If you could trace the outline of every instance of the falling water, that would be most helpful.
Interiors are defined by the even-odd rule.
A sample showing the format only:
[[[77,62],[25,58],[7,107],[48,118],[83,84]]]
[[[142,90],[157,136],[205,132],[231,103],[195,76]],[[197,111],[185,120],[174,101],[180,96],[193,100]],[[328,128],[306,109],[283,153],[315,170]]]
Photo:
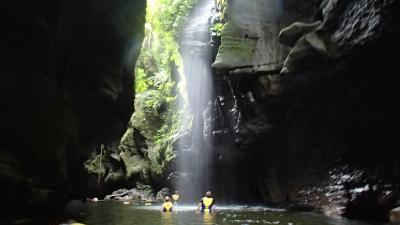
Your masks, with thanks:
[[[194,8],[181,35],[181,53],[186,81],[186,88],[190,113],[192,117],[192,125],[190,134],[180,143],[178,153],[178,170],[180,175],[177,181],[176,186],[185,202],[192,202],[197,201],[200,196],[205,190],[209,188],[209,180],[210,172],[209,168],[210,154],[210,150],[207,144],[209,140],[205,140],[203,136],[203,115],[212,94],[211,67],[211,57],[210,36],[209,30],[210,24],[209,20],[211,16],[214,5],[214,0],[201,0]]]

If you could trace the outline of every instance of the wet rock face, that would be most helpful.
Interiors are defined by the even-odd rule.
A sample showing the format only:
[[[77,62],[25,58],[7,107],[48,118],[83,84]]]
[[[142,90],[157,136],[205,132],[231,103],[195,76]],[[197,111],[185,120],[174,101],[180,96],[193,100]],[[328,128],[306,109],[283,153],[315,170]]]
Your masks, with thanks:
[[[3,105],[0,115],[3,132],[0,138],[0,168],[0,196],[6,207],[22,209],[26,207],[45,208],[51,205],[60,205],[65,199],[64,193],[77,196],[84,192],[86,184],[82,165],[88,154],[87,149],[93,145],[110,142],[122,135],[133,109],[133,67],[140,48],[143,35],[145,0],[135,1],[44,1],[5,2],[5,22],[2,49],[2,75],[0,79],[0,95]]]
[[[259,136],[267,133],[272,129],[268,121],[268,116],[259,105],[256,99],[279,94],[280,90],[278,73],[282,67],[285,58],[288,53],[288,48],[280,44],[278,39],[280,29],[294,21],[299,20],[308,21],[317,5],[317,1],[310,1],[304,4],[293,0],[280,1],[258,0],[250,2],[241,0],[236,0],[228,3],[225,12],[225,25],[221,35],[221,43],[213,67],[219,77],[215,79],[217,86],[216,97],[213,103],[211,115],[213,128],[205,135],[212,135],[215,146],[225,146],[229,141],[229,146],[235,146],[240,149],[245,149],[256,141]]]
[[[221,164],[228,168],[235,163],[237,179],[253,182],[242,189],[252,190],[257,185],[257,192],[267,203],[294,203],[295,207],[321,209],[328,213],[344,215],[351,218],[364,219],[387,220],[388,211],[394,207],[399,196],[398,184],[400,156],[396,149],[400,146],[395,135],[400,116],[398,105],[400,97],[397,87],[400,83],[397,64],[388,52],[396,52],[400,49],[397,41],[399,37],[399,2],[394,1],[374,0],[340,1],[330,0],[320,2],[319,9],[315,8],[313,20],[298,21],[281,31],[280,41],[290,48],[279,76],[273,70],[262,73],[233,69],[218,73],[223,75],[216,79],[218,98],[214,108],[215,128],[213,133],[215,150],[221,156],[215,162],[218,168]],[[253,124],[268,126],[268,130],[258,129],[254,133],[242,132]],[[239,124],[239,131],[235,132],[235,124]]]
[[[279,44],[278,37],[279,31],[284,27],[297,20],[303,20],[307,21],[313,12],[310,8],[313,9],[312,5],[316,6],[316,0],[300,3],[298,1],[288,0],[283,1],[279,0],[256,0],[252,1],[238,0],[234,0],[229,2],[225,13],[226,23],[222,31],[221,38],[222,42],[213,66],[215,70],[228,70],[232,75],[240,75],[244,73],[251,74],[280,70],[289,49],[285,46]],[[311,6],[307,9],[299,10],[298,5],[307,6]]]
[[[289,52],[289,48],[279,43],[279,31],[284,27],[297,20],[309,21],[317,5],[315,1],[300,2],[291,0],[279,1],[260,0],[250,1],[235,0],[228,2],[224,19],[226,23],[221,35],[221,43],[213,67],[217,74],[215,78],[216,96],[209,111],[211,116],[210,123],[206,125],[207,129],[206,135],[211,135],[216,156],[215,158],[217,167],[215,176],[217,182],[229,184],[232,188],[231,192],[224,189],[216,190],[217,195],[224,196],[234,195],[236,201],[250,201],[255,202],[262,197],[259,190],[251,191],[256,194],[249,194],[252,184],[259,184],[259,177],[247,175],[255,172],[248,168],[255,168],[253,161],[263,149],[263,139],[274,130],[268,113],[258,101],[272,95],[280,94],[279,79],[279,74],[286,56]],[[224,175],[228,173],[238,174],[237,179]],[[240,180],[245,176],[246,180]],[[219,189],[218,185],[213,189]]]
[[[303,23],[295,23],[281,31],[280,38],[281,43],[293,47],[286,59],[281,74],[290,73],[300,69],[304,64],[308,64],[318,58],[324,59],[329,58],[339,58],[356,48],[360,48],[366,45],[384,40],[391,37],[395,32],[394,28],[398,22],[398,13],[394,13],[397,2],[388,0],[353,1],[346,4],[340,1],[332,1],[326,0],[321,3],[320,10],[322,25],[317,22],[307,24]]]
[[[330,34],[330,43],[341,50],[350,49],[353,47],[363,45],[378,38],[382,35],[388,34],[393,27],[395,20],[398,15],[393,11],[396,4],[394,0],[374,0],[354,1],[350,2],[345,5],[340,1],[329,1],[325,0],[321,5],[322,15],[324,19],[324,30]]]

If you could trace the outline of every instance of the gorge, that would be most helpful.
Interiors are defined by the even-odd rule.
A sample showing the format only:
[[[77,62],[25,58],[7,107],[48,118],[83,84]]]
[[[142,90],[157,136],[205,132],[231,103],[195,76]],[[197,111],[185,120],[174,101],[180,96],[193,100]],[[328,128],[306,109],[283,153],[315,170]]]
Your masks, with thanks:
[[[295,210],[309,210],[356,219],[387,221],[389,211],[400,204],[400,156],[397,130],[400,120],[399,68],[395,56],[399,49],[400,5],[397,0],[216,0],[147,1],[143,0],[85,1],[70,0],[54,1],[41,0],[34,2],[7,2],[5,34],[2,46],[3,57],[0,95],[4,103],[0,115],[3,132],[0,138],[0,198],[3,202],[2,217],[43,217],[60,212],[64,203],[71,198],[101,197],[119,188],[149,185],[155,193],[165,187],[178,190],[191,201],[198,199],[205,190],[211,189],[221,204],[258,204],[282,207]],[[206,73],[210,75],[205,86],[198,79]]]

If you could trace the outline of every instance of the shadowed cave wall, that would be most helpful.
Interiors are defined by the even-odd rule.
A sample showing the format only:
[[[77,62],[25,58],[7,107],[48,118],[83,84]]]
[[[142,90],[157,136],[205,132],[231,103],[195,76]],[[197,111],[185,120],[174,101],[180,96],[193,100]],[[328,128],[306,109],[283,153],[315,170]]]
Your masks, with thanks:
[[[19,213],[39,215],[58,208],[69,198],[74,197],[86,198],[87,178],[83,165],[89,154],[88,148],[117,140],[122,136],[133,110],[134,91],[133,86],[133,76],[134,65],[140,49],[143,36],[146,1],[139,0],[93,1],[89,0],[81,1],[70,0],[50,1],[6,1],[3,10],[4,24],[1,45],[2,53],[0,92],[2,103],[0,114],[1,133],[0,138],[0,198],[2,202],[2,213]]]

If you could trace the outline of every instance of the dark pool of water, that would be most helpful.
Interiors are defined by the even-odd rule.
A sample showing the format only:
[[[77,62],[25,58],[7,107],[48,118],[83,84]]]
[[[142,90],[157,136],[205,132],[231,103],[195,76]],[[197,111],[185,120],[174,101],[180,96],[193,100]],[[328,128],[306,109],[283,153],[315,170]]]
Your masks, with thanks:
[[[383,223],[370,223],[339,218],[331,218],[318,213],[289,212],[282,210],[263,207],[227,206],[228,207],[217,206],[214,214],[205,214],[197,213],[195,206],[178,206],[175,213],[160,213],[160,205],[146,206],[125,205],[119,202],[98,202],[96,203],[91,203],[87,205],[87,216],[85,222],[88,225],[166,225],[245,225],[258,224],[281,225],[380,225]]]

